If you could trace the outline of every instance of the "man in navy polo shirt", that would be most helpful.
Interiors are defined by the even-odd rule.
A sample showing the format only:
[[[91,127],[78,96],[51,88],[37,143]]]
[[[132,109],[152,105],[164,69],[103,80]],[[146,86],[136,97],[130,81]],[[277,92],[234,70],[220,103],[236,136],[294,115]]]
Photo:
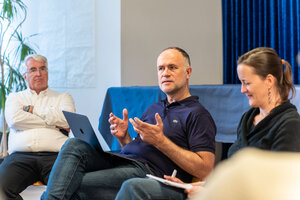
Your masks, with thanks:
[[[71,139],[66,142],[61,151],[51,173],[46,192],[42,195],[42,199],[114,199],[123,182],[129,179],[138,177],[147,182],[146,174],[152,174],[161,177],[166,174],[170,175],[175,168],[178,172],[177,177],[186,182],[190,182],[193,176],[204,179],[213,168],[214,164],[215,139],[216,129],[213,119],[208,112],[198,101],[198,97],[191,96],[188,85],[192,70],[188,54],[183,49],[176,47],[170,47],[162,51],[157,60],[157,70],[160,89],[167,95],[166,99],[150,106],[141,118],[128,119],[128,113],[126,109],[123,110],[123,120],[117,117],[111,113],[109,119],[111,126],[111,132],[118,140],[123,148],[120,154],[133,160],[116,157],[111,157],[104,153],[99,153],[83,141],[76,139]],[[153,193],[153,195],[140,197],[138,193],[130,198],[147,198],[151,199],[160,198],[160,195],[167,194],[170,198],[185,199],[186,195],[180,190],[159,184],[155,185],[162,194]],[[133,141],[128,132],[128,120],[132,124],[138,135]],[[148,191],[155,191],[151,182]],[[129,198],[119,194],[119,199]]]

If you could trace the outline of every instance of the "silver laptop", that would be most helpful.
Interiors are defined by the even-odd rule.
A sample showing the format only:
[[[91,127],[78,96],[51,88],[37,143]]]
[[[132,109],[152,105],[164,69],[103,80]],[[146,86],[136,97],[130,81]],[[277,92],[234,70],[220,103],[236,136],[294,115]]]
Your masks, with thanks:
[[[104,151],[99,142],[95,132],[87,116],[76,113],[66,111],[62,111],[64,115],[75,138],[81,139],[89,144],[98,151],[107,153],[116,156],[135,161],[134,159],[128,158],[118,154],[106,151]]]

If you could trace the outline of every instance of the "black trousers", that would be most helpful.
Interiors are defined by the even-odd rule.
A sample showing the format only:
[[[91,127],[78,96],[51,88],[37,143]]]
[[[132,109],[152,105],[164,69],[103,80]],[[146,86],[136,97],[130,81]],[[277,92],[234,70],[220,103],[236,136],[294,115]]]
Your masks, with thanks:
[[[4,196],[6,200],[15,199],[20,200],[23,198],[18,194],[37,181],[41,181],[42,183],[47,184],[50,172],[58,154],[57,152],[15,152],[6,157],[0,166],[0,186],[1,192]]]

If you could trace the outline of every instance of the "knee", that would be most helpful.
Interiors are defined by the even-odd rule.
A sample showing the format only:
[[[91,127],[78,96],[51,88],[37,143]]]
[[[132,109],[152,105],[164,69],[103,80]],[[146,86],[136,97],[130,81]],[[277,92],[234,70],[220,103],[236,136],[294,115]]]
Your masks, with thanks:
[[[134,178],[132,179],[131,179],[124,181],[121,187],[120,191],[122,191],[128,193],[132,193],[132,191],[136,191],[139,186],[138,181],[139,183],[139,180],[135,178]]]
[[[11,185],[7,184],[5,181],[1,181],[0,186],[0,193],[3,195],[8,196],[6,194],[10,191]]]
[[[23,179],[24,175],[23,173],[21,176],[21,171],[17,170],[16,170],[15,166],[10,164],[9,162],[7,165],[7,162],[3,161],[2,165],[0,165],[0,200],[2,194],[5,198],[2,199],[18,199],[19,192],[23,191],[28,185],[28,183],[27,179]]]
[[[91,148],[89,144],[79,139],[75,138],[72,138],[68,139],[62,147],[61,152],[65,152],[63,153],[69,152],[73,153],[78,151],[81,152],[81,151],[86,152],[85,150],[88,148]]]
[[[10,183],[12,178],[11,176],[12,176],[9,170],[8,170],[9,168],[8,167],[12,168],[10,166],[6,167],[8,166],[3,165],[1,166],[0,167],[0,190],[5,190],[5,189],[8,185],[8,189],[10,187]]]
[[[130,200],[137,199],[136,190],[136,181],[132,179],[129,179],[122,184],[120,189],[116,196],[115,200]]]
[[[25,189],[27,187],[19,187],[19,185],[13,184],[8,180],[5,178],[1,180],[0,187],[0,200],[2,196],[3,197],[5,197],[2,199],[19,199],[19,193]]]
[[[147,189],[150,189],[148,188],[152,186],[148,183],[147,179],[141,178],[133,178],[123,182],[123,183],[120,190],[119,191],[118,196],[121,199],[127,196],[131,196],[136,198],[130,198],[132,199],[136,199],[149,198],[150,195],[148,194]],[[139,197],[141,198],[138,198]]]

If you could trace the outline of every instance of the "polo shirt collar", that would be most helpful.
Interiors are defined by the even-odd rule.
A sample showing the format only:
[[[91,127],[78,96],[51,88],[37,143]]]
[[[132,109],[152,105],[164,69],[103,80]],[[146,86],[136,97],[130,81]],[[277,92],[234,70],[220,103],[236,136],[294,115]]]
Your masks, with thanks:
[[[191,102],[198,102],[199,97],[197,96],[191,96],[189,97],[188,97],[182,100],[173,102],[171,103],[168,102],[167,97],[163,100],[162,101],[165,107],[169,107],[179,105],[187,105]]]

